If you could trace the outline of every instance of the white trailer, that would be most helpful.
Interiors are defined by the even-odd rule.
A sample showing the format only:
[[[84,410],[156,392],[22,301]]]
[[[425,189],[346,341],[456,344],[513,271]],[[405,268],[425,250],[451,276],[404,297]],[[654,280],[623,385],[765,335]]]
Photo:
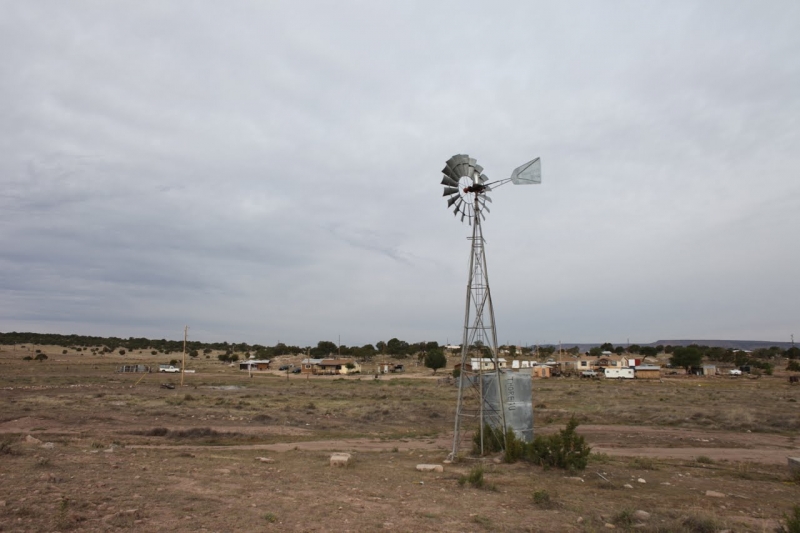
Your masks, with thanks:
[[[605,368],[605,377],[612,379],[634,379],[634,368]]]

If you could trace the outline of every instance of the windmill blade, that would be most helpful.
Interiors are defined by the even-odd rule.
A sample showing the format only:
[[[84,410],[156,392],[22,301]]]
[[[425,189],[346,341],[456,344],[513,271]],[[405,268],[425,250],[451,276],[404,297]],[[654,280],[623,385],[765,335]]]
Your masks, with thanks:
[[[448,196],[459,192],[459,189],[456,187],[445,187],[443,192],[443,196]]]
[[[468,158],[468,169],[469,173],[468,175],[471,179],[475,180],[475,166],[477,163],[476,159],[472,158]]]
[[[458,181],[449,176],[450,175],[445,174],[443,177],[441,184],[444,185],[454,187],[458,187]]]
[[[449,198],[447,204],[448,204],[448,208],[452,206],[456,201],[460,200],[460,196],[451,196],[453,197]]]
[[[516,185],[529,184],[541,184],[541,161],[538,157],[516,168],[512,173],[510,179],[512,183]]]
[[[486,175],[482,174],[481,174],[479,178],[481,183],[486,183],[489,179]]]
[[[452,168],[448,165],[447,165],[441,170],[444,175],[457,182],[458,181],[458,177]]]
[[[490,197],[486,195],[482,195],[482,199],[483,198],[488,201],[493,203],[493,201]]]
[[[483,169],[484,170],[482,166],[478,164],[475,164],[474,167],[475,170],[479,175],[483,173]]]

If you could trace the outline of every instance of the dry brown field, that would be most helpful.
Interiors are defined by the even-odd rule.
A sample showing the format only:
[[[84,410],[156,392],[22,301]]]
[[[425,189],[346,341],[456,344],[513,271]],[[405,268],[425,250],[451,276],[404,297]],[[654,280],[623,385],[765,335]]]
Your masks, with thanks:
[[[800,456],[800,386],[791,386],[783,374],[755,379],[674,377],[660,381],[583,381],[572,377],[534,380],[535,428],[538,433],[556,432],[573,414],[582,422],[577,430],[594,448],[587,470],[576,472],[542,468],[525,463],[504,464],[496,456],[444,465],[444,473],[416,472],[417,463],[443,463],[451,443],[456,391],[407,359],[408,373],[375,379],[371,374],[342,378],[264,372],[252,376],[204,356],[186,365],[197,373],[185,375],[185,386],[167,390],[160,385],[181,382],[178,374],[120,374],[114,371],[123,363],[166,364],[173,356],[134,353],[97,356],[50,346],[36,346],[49,356],[44,362],[22,360],[30,348],[0,346],[0,531],[477,531],[605,531],[610,529],[653,532],[774,531],[794,505],[800,503],[800,482],[788,475],[787,456]],[[481,463],[484,468],[485,488],[459,484],[459,479]],[[332,468],[328,462],[331,452],[350,452],[354,460],[348,468]]]

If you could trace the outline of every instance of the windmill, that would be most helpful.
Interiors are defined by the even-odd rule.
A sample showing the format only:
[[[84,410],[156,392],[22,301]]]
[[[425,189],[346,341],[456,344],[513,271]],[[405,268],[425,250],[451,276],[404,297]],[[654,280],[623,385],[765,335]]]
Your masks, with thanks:
[[[464,436],[464,426],[479,422],[479,452],[484,453],[485,427],[494,432],[494,437],[505,447],[506,428],[510,426],[509,415],[504,404],[506,400],[498,359],[498,347],[495,320],[490,290],[482,226],[492,201],[488,194],[498,187],[510,182],[515,185],[541,184],[541,161],[536,158],[515,169],[509,178],[492,182],[483,172],[483,167],[467,155],[455,155],[448,160],[442,172],[444,176],[441,183],[444,187],[443,196],[448,197],[447,205],[462,222],[466,220],[472,228],[469,275],[467,287],[456,415],[452,450],[448,458],[455,461]],[[471,347],[477,347],[479,356],[468,361]]]

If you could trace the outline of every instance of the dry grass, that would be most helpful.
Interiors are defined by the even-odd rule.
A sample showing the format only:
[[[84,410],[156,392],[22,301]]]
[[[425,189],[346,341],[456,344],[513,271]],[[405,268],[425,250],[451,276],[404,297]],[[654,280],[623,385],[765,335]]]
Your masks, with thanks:
[[[785,466],[711,460],[716,447],[742,446],[748,429],[764,438],[797,432],[800,414],[790,407],[800,392],[779,380],[669,379],[663,383],[539,380],[534,383],[537,431],[555,430],[575,413],[585,425],[627,424],[643,430],[619,430],[617,449],[640,446],[704,447],[684,460],[593,453],[580,481],[556,469],[544,470],[527,464],[483,464],[481,480],[497,490],[476,490],[469,481],[474,463],[448,465],[442,475],[416,472],[417,463],[440,463],[446,454],[453,423],[454,387],[439,386],[422,372],[397,379],[318,378],[278,375],[248,375],[210,360],[195,362],[198,374],[186,377],[186,388],[162,389],[159,384],[180,380],[165,374],[142,375],[116,375],[113,368],[130,357],[67,354],[45,348],[49,360],[40,364],[0,350],[0,502],[0,524],[27,531],[132,529],[146,531],[248,530],[369,531],[388,529],[400,531],[531,531],[602,531],[606,522],[617,522],[620,529],[637,526],[626,521],[635,509],[646,509],[653,517],[635,531],[700,533],[728,528],[737,531],[770,531],[800,497],[800,485],[787,483]],[[331,469],[327,462],[331,451],[352,451],[356,460],[350,469]],[[54,446],[49,448],[22,442],[27,433]],[[726,493],[726,499],[705,498],[707,489]],[[350,439],[372,439],[361,449]],[[131,358],[151,363],[149,353]],[[666,432],[648,435],[645,429],[655,427]],[[268,455],[275,463],[256,460]]]

